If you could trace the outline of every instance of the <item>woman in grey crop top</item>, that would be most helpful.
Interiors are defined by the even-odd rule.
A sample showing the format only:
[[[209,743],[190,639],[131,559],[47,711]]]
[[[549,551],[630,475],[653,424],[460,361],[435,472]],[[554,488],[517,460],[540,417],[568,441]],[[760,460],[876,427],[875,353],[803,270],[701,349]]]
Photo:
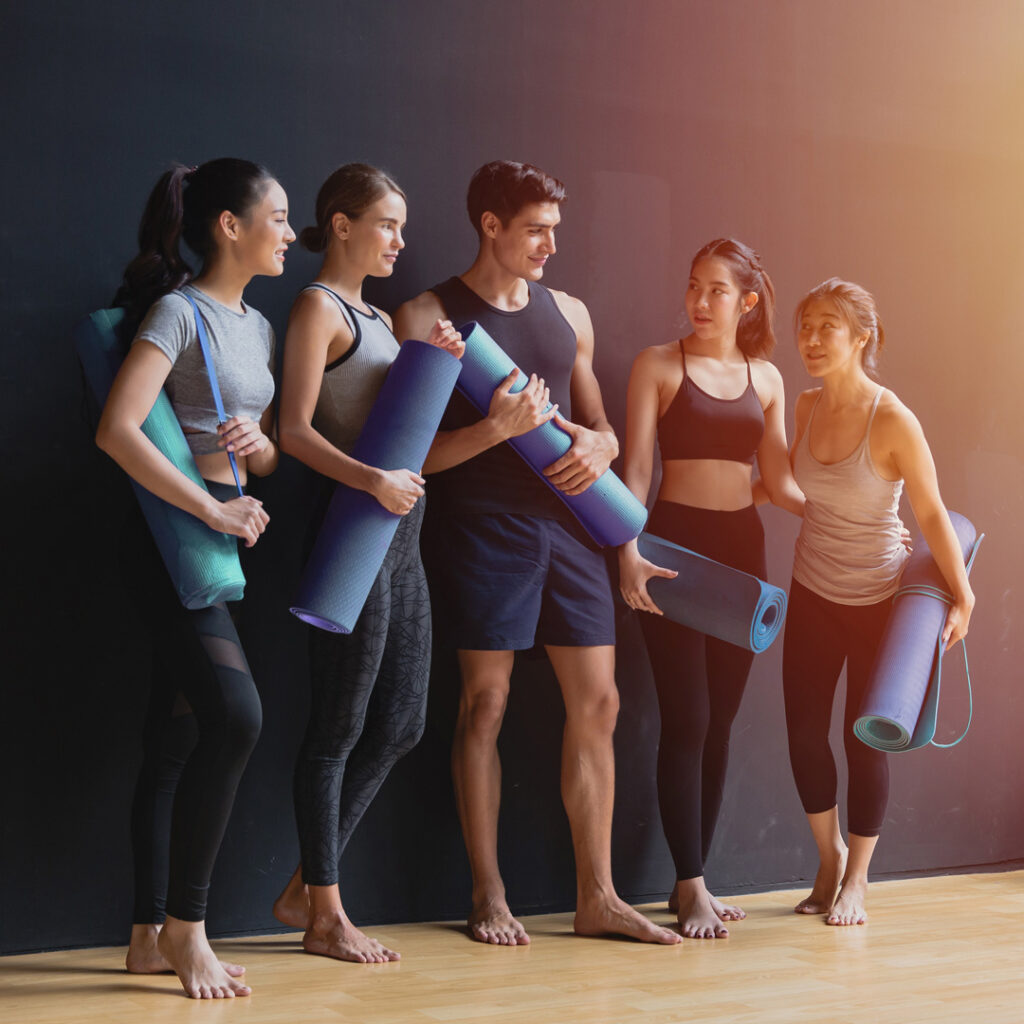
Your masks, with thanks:
[[[885,339],[872,296],[859,286],[833,277],[813,289],[797,307],[797,346],[807,371],[823,385],[801,394],[796,404],[796,429],[792,455],[795,478],[806,496],[805,514],[797,543],[785,631],[783,675],[790,757],[796,784],[819,852],[820,865],[811,894],[796,906],[797,913],[825,915],[829,925],[851,925],[864,923],[869,866],[885,814],[888,792],[887,756],[861,742],[852,731],[906,556],[900,537],[899,501],[904,485],[919,526],[954,598],[942,636],[949,646],[966,635],[974,601],[958,543],[939,492],[933,459],[917,419],[893,393],[872,380],[876,357]],[[848,669],[843,741],[849,767],[848,844],[843,840],[836,804],[836,769],[828,738],[835,689],[844,660]]]
[[[338,885],[338,859],[353,830],[394,763],[417,742],[423,730],[430,659],[430,607],[418,546],[424,479],[405,469],[385,470],[358,462],[349,454],[399,348],[388,317],[362,300],[364,278],[389,276],[404,245],[405,195],[385,173],[363,164],[347,164],[335,171],[321,187],[316,204],[317,224],[302,231],[302,245],[325,256],[315,282],[300,293],[292,310],[285,349],[280,416],[281,447],[326,478],[372,494],[387,511],[403,517],[353,633],[341,635],[310,627],[311,700],[309,724],[295,769],[295,800],[302,862],[273,908],[283,923],[305,929],[303,948],[309,952],[354,962],[384,962],[399,956],[356,928],[345,915]],[[461,338],[448,321],[438,321],[427,341],[462,355]]]
[[[139,234],[141,252],[126,270],[116,301],[142,324],[111,389],[97,432],[97,443],[148,491],[197,517],[212,530],[237,536],[253,546],[269,522],[259,500],[236,493],[227,451],[235,452],[240,478],[272,472],[278,458],[271,434],[273,382],[269,367],[274,338],[266,319],[243,303],[243,290],[254,275],[280,276],[288,243],[295,238],[288,224],[286,193],[266,169],[247,161],[224,158],[190,169],[177,164],[160,179],[148,202]],[[173,593],[163,569],[152,568],[148,598],[158,649],[144,736],[144,758],[131,811],[136,905],[126,967],[135,974],[174,970],[190,997],[224,998],[250,994],[240,967],[219,962],[207,942],[204,920],[209,882],[240,777],[260,730],[261,704],[230,614],[223,603],[186,611]],[[162,387],[166,389],[207,488],[181,473],[140,430]],[[229,420],[220,424],[197,340],[193,310],[177,288],[191,294],[204,318]],[[196,277],[178,250],[179,235],[203,260]],[[156,562],[142,551],[139,565]]]
[[[792,479],[786,449],[783,384],[778,370],[767,359],[775,343],[772,327],[774,291],[755,251],[734,239],[718,239],[703,247],[694,258],[684,301],[693,332],[683,339],[643,350],[634,362],[628,390],[624,480],[641,501],[647,500],[652,478],[656,440],[662,456],[662,480],[647,529],[652,533],[763,579],[766,573],[763,528],[753,500],[752,465],[756,454],[761,476],[777,502],[799,513],[803,499]],[[635,540],[619,549],[620,589],[626,603],[642,612],[641,624],[662,711],[658,761],[658,791],[662,820],[677,875],[670,906],[676,910],[683,935],[696,938],[726,937],[727,922],[743,918],[741,909],[724,905],[707,891],[703,875],[724,787],[730,730],[743,693],[753,658],[753,653],[665,619],[646,590],[651,576],[675,575],[641,558]]]

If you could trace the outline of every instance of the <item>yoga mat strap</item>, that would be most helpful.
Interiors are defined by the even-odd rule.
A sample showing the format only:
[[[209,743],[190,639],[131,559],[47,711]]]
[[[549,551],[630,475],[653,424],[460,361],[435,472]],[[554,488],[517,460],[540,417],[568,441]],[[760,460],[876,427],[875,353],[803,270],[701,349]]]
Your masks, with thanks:
[[[219,418],[219,422],[223,424],[228,418],[223,404],[215,367],[204,322],[197,304],[192,297],[183,291],[179,292],[192,306],[200,348],[208,374],[216,410]],[[239,495],[244,497],[244,491],[241,484],[236,458],[233,451],[226,451]]]

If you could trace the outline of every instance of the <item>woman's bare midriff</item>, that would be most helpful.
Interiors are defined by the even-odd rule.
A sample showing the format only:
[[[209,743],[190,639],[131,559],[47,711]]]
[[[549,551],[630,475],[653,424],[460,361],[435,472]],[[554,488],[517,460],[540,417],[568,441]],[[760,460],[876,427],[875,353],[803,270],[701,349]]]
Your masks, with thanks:
[[[752,505],[752,467],[745,463],[729,460],[697,459],[680,459],[663,462],[662,477],[657,499],[699,508],[723,511],[735,511]]]
[[[234,486],[234,479],[227,454],[222,452],[193,455],[200,474],[203,479],[209,480]],[[247,479],[245,457],[239,457],[237,461],[239,476],[241,481],[244,486]]]

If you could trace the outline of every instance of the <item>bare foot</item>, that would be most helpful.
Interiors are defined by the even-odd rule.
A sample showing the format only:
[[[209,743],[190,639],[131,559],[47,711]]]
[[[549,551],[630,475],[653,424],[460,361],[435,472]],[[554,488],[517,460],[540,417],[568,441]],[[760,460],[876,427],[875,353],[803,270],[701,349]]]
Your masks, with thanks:
[[[716,911],[711,897],[706,888],[702,877],[677,882],[676,888],[677,900],[677,915],[681,931],[684,936],[692,938],[728,938],[729,932],[722,922],[724,919]]]
[[[708,892],[708,896],[713,910],[720,920],[727,921],[736,921],[745,919],[747,915],[743,909],[737,906],[725,904]]]
[[[134,924],[132,930],[125,965],[128,972],[136,974],[155,974],[172,972],[172,968],[157,947],[157,941],[162,924]],[[226,961],[217,961],[231,977],[241,977],[245,972],[245,967]]]
[[[826,919],[826,924],[839,926],[860,925],[867,923],[867,914],[865,908],[867,888],[867,879],[847,879],[843,883],[835,903]]]
[[[822,861],[819,867],[812,890],[809,896],[802,900],[795,906],[794,911],[799,914],[827,914],[833,908],[846,866],[848,853],[847,848],[843,846],[834,851],[834,856]]]
[[[580,900],[574,921],[574,929],[577,934],[586,936],[623,935],[645,942],[668,945],[677,944],[682,941],[680,935],[674,931],[656,925],[618,897],[600,895],[585,903]]]
[[[467,922],[473,938],[482,943],[513,946],[530,944],[530,938],[521,923],[514,917],[504,899],[488,899],[473,907]]]
[[[384,963],[400,960],[400,954],[391,950],[353,925],[343,912],[313,916],[302,940],[303,948],[309,953],[355,963]]]
[[[273,916],[282,923],[290,927],[305,930],[309,924],[310,910],[310,903],[308,889],[302,881],[300,864],[284,889],[274,902],[272,909]]]
[[[158,949],[171,969],[178,977],[186,993],[193,998],[233,998],[237,996],[248,996],[251,992],[250,987],[233,977],[217,959],[209,944],[205,931],[204,922],[186,922],[169,916],[157,939]]]

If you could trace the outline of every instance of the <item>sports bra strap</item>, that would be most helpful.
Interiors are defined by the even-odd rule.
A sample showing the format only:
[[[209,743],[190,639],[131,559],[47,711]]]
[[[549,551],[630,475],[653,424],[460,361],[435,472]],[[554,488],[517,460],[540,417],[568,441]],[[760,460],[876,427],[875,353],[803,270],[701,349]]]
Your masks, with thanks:
[[[301,290],[306,291],[316,289],[323,291],[335,299],[347,324],[355,337],[358,333],[358,329],[352,312],[347,302],[337,293],[329,287],[318,282],[312,282]]]

